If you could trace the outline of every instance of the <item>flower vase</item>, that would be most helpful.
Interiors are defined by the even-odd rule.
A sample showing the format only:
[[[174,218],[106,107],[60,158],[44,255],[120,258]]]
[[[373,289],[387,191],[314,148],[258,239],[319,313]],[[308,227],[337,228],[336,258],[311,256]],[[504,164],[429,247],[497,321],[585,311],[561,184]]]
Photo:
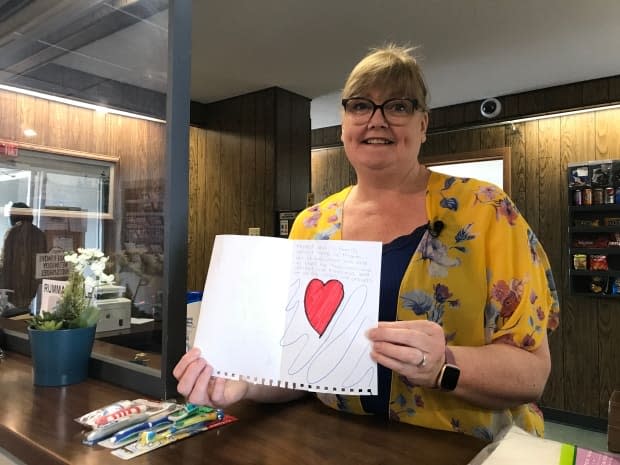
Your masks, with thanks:
[[[83,382],[88,376],[89,361],[94,341],[96,325],[91,327],[48,331],[28,328],[30,342],[33,371],[33,381],[35,385],[44,386],[63,386]]]

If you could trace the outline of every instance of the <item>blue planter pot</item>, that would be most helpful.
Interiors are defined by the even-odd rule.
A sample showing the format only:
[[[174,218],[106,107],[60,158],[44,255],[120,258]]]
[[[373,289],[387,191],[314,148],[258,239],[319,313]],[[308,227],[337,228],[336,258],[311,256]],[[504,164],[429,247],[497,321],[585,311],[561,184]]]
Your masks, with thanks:
[[[45,331],[28,328],[29,333],[33,371],[33,380],[35,385],[44,386],[63,386],[78,383],[85,380],[88,376],[88,370],[89,360],[93,345],[96,326],[91,327],[51,331]]]

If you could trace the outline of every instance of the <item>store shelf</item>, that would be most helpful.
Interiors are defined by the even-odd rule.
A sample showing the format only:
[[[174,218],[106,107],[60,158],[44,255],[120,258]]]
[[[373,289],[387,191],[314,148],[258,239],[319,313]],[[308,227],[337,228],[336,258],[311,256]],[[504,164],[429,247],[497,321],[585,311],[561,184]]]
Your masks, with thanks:
[[[583,248],[573,247],[568,250],[570,254],[576,254],[599,255],[611,255],[620,254],[620,247],[595,248]]]
[[[568,205],[568,271],[570,295],[600,298],[619,298],[620,295],[612,294],[612,290],[616,288],[614,284],[620,277],[620,246],[609,245],[617,243],[620,231],[620,203],[600,203],[592,205]],[[620,184],[620,160],[605,160],[569,164],[567,172],[569,202],[586,202],[585,189],[591,189],[588,201],[597,201],[594,190],[614,187],[614,195],[610,200],[619,200],[616,191]],[[609,270],[573,269],[576,264],[590,268],[600,266],[607,267]],[[590,292],[592,287],[605,289],[603,293]],[[582,195],[575,195],[577,190],[582,190]],[[595,260],[592,256],[603,256]],[[581,247],[572,246],[579,243]],[[602,201],[607,200],[604,195]],[[582,255],[586,258],[580,257],[575,255]]]
[[[570,226],[568,230],[572,233],[613,233],[620,232],[620,226]]]
[[[619,205],[614,203],[614,204],[585,205],[574,206],[569,206],[569,213],[596,213],[600,212],[605,213],[605,212],[618,213],[619,211]]]
[[[607,298],[610,299],[620,299],[620,294],[605,294],[601,293],[585,292],[572,292],[571,296],[580,297],[587,297],[601,299]]]
[[[575,270],[573,269],[568,272],[572,276],[578,276],[599,277],[620,277],[620,270]]]

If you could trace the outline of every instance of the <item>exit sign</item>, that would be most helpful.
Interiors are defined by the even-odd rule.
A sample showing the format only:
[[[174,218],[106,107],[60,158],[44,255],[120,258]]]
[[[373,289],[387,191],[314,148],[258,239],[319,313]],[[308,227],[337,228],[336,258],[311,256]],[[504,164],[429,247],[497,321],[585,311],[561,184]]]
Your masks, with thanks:
[[[10,143],[0,142],[0,156],[9,157],[17,157],[18,155],[18,148],[17,144]]]

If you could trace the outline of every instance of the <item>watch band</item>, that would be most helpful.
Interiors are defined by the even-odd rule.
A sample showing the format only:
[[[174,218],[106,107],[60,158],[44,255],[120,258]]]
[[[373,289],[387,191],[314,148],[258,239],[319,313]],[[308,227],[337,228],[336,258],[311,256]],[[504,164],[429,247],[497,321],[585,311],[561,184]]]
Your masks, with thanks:
[[[451,364],[452,365],[456,365],[456,363],[454,355],[450,348],[446,344],[445,353],[445,363]]]

